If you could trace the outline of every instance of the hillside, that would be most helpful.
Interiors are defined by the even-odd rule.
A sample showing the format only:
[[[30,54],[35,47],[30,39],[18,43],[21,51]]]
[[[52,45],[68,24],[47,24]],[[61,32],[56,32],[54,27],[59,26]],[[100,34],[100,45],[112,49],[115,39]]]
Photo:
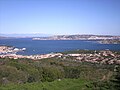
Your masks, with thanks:
[[[120,69],[119,65],[115,64],[104,64],[85,62],[77,62],[73,59],[76,59],[71,57],[63,58],[55,57],[51,58],[41,59],[35,60],[23,58],[19,59],[10,59],[6,57],[7,58],[0,58],[0,90],[83,90],[81,89],[88,90],[119,90],[120,88]],[[88,53],[84,51],[71,51],[69,52],[63,52],[66,53],[76,53],[74,52],[81,53]],[[90,53],[93,51],[89,52]]]
[[[8,85],[4,87],[0,87],[0,90],[9,90],[7,89],[12,90],[83,90],[81,89],[88,90],[92,90],[86,86],[88,83],[88,86],[90,82],[84,81],[85,80],[75,79],[65,79],[63,80],[58,81],[60,80],[58,80],[51,82],[36,83],[27,83],[23,85],[13,85],[15,84]]]

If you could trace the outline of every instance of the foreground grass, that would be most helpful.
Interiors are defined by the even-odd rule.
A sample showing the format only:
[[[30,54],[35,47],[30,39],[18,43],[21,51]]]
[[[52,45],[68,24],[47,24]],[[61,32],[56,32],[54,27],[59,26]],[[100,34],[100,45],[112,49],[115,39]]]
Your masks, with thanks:
[[[63,80],[58,80],[51,82],[36,83],[32,83],[20,84],[11,84],[3,86],[0,87],[0,90],[90,90],[90,88],[88,88],[85,86],[89,84],[90,83],[84,80],[78,79],[65,79]]]

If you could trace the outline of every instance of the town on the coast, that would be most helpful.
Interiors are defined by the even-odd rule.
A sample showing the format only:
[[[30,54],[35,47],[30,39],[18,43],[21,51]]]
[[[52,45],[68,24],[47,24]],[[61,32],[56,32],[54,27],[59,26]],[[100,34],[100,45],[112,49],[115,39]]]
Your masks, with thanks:
[[[59,53],[51,53],[47,54],[33,55],[19,55],[15,53],[26,50],[26,48],[19,49],[11,46],[0,46],[0,58],[5,58],[18,59],[22,58],[31,59],[34,61],[39,61],[40,59],[51,58],[61,58],[63,60],[69,60],[77,62],[89,62],[93,63],[108,64],[120,64],[120,53],[119,53],[116,51],[114,51],[114,52],[107,49],[108,50],[102,50],[98,51],[94,50],[90,51],[91,50],[83,50],[81,53],[81,50],[77,50],[71,53],[72,52],[63,53],[65,52],[61,53],[63,52]]]
[[[120,36],[116,36],[104,35],[54,35],[56,36],[44,37],[35,37],[31,39],[34,40],[93,40],[101,44],[120,44]]]

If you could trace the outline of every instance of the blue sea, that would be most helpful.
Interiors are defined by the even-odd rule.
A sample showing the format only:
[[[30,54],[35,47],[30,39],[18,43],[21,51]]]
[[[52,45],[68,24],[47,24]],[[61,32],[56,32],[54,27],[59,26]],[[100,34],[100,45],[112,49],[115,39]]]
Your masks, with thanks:
[[[19,38],[15,39],[0,39],[0,45],[6,45],[13,46],[19,48],[26,48],[26,51],[19,52],[16,54],[29,55],[40,54],[44,54],[54,52],[60,52],[72,50],[79,50],[77,49],[82,50],[86,49],[89,50],[105,50],[103,49],[115,50],[120,51],[120,44],[99,44],[98,42],[94,41],[78,40],[33,40],[30,38],[25,38],[19,39],[21,38],[17,39]]]

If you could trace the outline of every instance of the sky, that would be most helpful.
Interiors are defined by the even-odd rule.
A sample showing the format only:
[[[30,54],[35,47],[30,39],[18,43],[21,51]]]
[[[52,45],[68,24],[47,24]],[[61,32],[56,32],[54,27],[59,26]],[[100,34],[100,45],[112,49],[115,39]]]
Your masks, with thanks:
[[[107,35],[120,35],[120,0],[0,0],[0,33],[7,34],[14,34],[12,33],[20,34],[25,33],[23,34],[33,33],[37,33],[50,34],[57,35],[76,34],[88,34]]]

